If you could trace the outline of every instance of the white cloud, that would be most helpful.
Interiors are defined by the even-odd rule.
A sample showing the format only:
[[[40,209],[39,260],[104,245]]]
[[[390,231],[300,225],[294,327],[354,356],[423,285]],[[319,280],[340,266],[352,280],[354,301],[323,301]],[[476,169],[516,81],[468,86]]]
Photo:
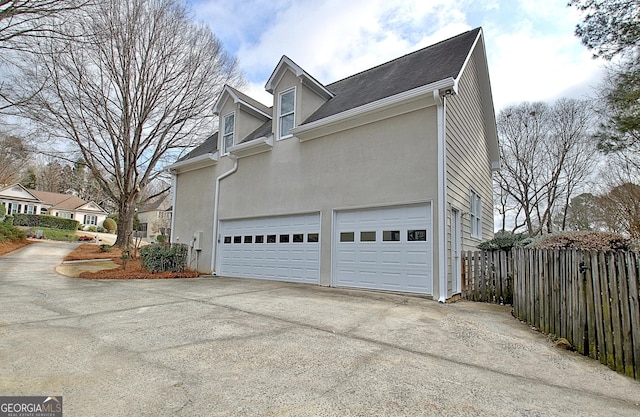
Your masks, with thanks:
[[[575,25],[580,21],[579,13],[556,0],[493,0],[479,4],[472,0],[395,1],[391,0],[327,0],[322,2],[306,0],[253,0],[241,2],[223,2],[219,0],[203,0],[195,5],[198,17],[208,22],[228,47],[237,52],[241,66],[249,80],[247,93],[270,105],[271,96],[263,91],[265,82],[282,55],[287,55],[322,83],[335,81],[481,25],[484,29],[495,105],[498,111],[507,104],[538,100],[551,100],[566,92],[584,91],[586,85],[593,83],[599,67],[573,33]]]

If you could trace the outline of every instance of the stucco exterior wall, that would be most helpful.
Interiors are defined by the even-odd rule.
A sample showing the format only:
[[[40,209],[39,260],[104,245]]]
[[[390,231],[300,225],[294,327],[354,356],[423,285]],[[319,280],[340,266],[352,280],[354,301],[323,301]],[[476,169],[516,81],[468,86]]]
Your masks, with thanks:
[[[202,232],[202,250],[191,253],[190,260],[190,267],[205,273],[211,273],[211,250],[213,243],[213,207],[214,203],[216,174],[219,170],[219,165],[212,166],[182,173],[176,177],[176,185],[174,190],[176,194],[174,210],[174,228],[172,232],[172,241],[177,243],[192,244],[193,238],[197,232]]]
[[[436,169],[437,165],[437,140],[436,108],[431,107],[302,143],[296,137],[275,141],[272,151],[240,159],[237,173],[222,181],[219,214],[221,220],[301,213],[321,212],[321,254],[320,277],[321,285],[331,285],[331,247],[333,211],[339,209],[380,206],[413,202],[434,202],[437,197]],[[219,163],[229,158],[223,156]]]

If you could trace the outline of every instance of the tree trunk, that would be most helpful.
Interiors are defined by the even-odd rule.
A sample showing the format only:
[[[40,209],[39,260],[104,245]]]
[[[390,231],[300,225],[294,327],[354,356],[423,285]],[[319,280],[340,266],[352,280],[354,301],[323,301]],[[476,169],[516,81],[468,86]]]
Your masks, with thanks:
[[[118,219],[117,226],[118,234],[114,246],[121,247],[130,247],[133,230],[133,220],[135,213],[135,195],[131,196],[121,197],[118,208]]]

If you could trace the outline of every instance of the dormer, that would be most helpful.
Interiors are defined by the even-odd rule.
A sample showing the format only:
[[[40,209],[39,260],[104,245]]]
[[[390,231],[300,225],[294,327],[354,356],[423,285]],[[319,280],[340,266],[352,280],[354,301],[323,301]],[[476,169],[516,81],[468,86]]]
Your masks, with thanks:
[[[238,144],[246,137],[272,118],[271,109],[230,86],[226,85],[221,94],[214,107],[214,114],[219,115],[219,140],[218,147],[221,156],[228,155],[230,148]]]
[[[292,137],[291,130],[300,124],[313,113],[323,104],[335,95],[288,57],[283,56],[279,62],[265,86],[266,91],[274,95],[273,117],[273,130],[276,140],[286,139]]]

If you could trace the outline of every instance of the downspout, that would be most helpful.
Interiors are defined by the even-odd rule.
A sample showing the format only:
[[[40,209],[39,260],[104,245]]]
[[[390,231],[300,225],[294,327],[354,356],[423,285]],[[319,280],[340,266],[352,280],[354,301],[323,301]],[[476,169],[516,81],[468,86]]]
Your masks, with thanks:
[[[213,275],[217,275],[216,266],[217,251],[218,241],[218,210],[219,206],[220,184],[221,180],[231,175],[237,171],[238,165],[238,160],[236,156],[230,153],[229,156],[234,162],[234,166],[228,171],[224,173],[217,177],[215,186],[214,209],[213,224],[212,255],[211,270]]]
[[[438,214],[438,246],[439,296],[438,301],[445,304],[447,297],[447,275],[448,271],[447,264],[446,231],[446,98],[440,95],[439,90],[434,90],[433,93],[434,100],[437,106],[437,137],[438,177],[438,202],[437,206]]]
[[[171,184],[173,195],[172,193],[171,219],[170,228],[171,226],[170,239],[170,243],[175,243],[174,235],[175,227],[175,213],[176,207],[177,185],[177,175],[175,169],[170,169],[171,179]]]

